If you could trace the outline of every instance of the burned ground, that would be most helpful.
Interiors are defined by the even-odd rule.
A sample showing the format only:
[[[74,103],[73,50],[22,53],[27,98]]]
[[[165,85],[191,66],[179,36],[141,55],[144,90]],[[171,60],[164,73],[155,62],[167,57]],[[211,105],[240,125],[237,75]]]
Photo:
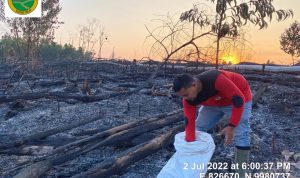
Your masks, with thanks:
[[[64,63],[40,65],[28,72],[18,65],[3,65],[0,69],[1,76],[0,101],[0,144],[4,145],[15,140],[41,132],[67,125],[95,117],[95,121],[42,139],[32,141],[7,149],[0,150],[0,166],[1,177],[11,177],[18,173],[20,169],[11,170],[25,162],[48,154],[56,148],[61,146],[84,138],[107,129],[160,114],[172,112],[181,108],[180,99],[173,94],[170,85],[174,76],[179,73],[183,72],[182,69],[164,69],[155,80],[154,87],[149,87],[147,80],[153,71],[152,66],[140,67],[134,66],[129,63],[124,64],[108,62],[90,63]],[[258,101],[257,105],[253,107],[253,114],[251,118],[252,140],[251,162],[281,162],[285,161],[291,163],[291,169],[287,170],[274,169],[268,171],[279,172],[288,171],[295,177],[300,177],[300,103],[299,74],[278,74],[274,73],[264,74],[239,71],[245,75],[249,80],[253,94],[266,82],[267,88]],[[86,171],[105,160],[126,150],[133,146],[152,139],[164,133],[182,122],[177,123],[158,129],[153,130],[139,136],[131,138],[127,141],[117,142],[110,146],[100,147],[64,163],[53,166],[43,177],[70,177]],[[175,151],[173,146],[169,145],[153,154],[133,163],[128,168],[113,176],[125,178],[138,177],[155,177]],[[211,162],[233,162],[234,146],[224,147],[222,139],[215,137],[216,149],[212,158]],[[216,127],[212,132],[213,137],[219,131]],[[213,170],[220,172],[228,172],[231,170]],[[289,81],[290,77],[296,80]],[[252,170],[257,173],[260,170]],[[198,73],[194,71],[190,73]]]

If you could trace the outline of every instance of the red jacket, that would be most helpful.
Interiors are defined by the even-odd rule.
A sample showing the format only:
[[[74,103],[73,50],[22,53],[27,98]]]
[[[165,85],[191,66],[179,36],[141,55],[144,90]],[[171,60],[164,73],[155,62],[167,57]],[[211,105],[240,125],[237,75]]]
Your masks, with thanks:
[[[196,109],[196,105],[211,106],[225,106],[232,105],[233,107],[231,117],[229,121],[229,125],[236,126],[238,125],[244,109],[244,103],[249,101],[252,99],[252,95],[250,87],[246,79],[242,75],[232,72],[221,70],[211,70],[202,73],[194,77],[198,78],[202,83],[202,91],[198,95],[196,99],[192,101],[189,101],[184,99],[182,100],[183,104],[184,114],[187,120],[186,121],[185,132],[186,130],[186,141],[190,142],[195,140],[195,131]]]

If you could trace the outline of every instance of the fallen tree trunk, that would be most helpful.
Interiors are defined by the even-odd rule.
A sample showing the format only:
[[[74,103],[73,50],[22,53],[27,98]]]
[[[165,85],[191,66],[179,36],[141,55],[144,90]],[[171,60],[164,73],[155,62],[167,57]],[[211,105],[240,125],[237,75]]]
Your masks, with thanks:
[[[143,143],[153,139],[158,135],[153,132],[146,132],[148,133],[144,133],[129,140],[128,140],[114,144],[115,147],[118,148],[126,148],[133,147],[135,146]]]
[[[45,173],[46,171],[50,170],[53,166],[56,166],[78,157],[78,156],[89,152],[97,148],[104,146],[108,146],[113,145],[116,143],[124,141],[132,138],[143,133],[163,127],[172,124],[176,123],[183,120],[182,115],[178,116],[172,116],[170,119],[169,117],[153,122],[144,125],[140,125],[131,129],[122,131],[110,136],[105,139],[101,141],[97,140],[81,147],[77,147],[72,149],[71,151],[65,152],[65,150],[61,150],[59,155],[55,155],[50,157],[45,160],[40,161],[29,166],[25,168],[19,173],[18,172],[17,176],[26,175],[30,175],[26,172],[32,172],[32,169],[35,169],[35,167],[43,162],[47,161],[47,165],[48,167],[43,169],[45,172],[43,172],[39,170],[36,175],[34,175],[30,174],[31,177],[24,177],[22,178],[27,178],[38,177]]]
[[[88,80],[89,83],[96,83],[102,81],[118,82],[119,82],[118,80],[112,77],[100,75],[99,75],[95,78],[91,78],[83,77],[74,79],[70,78],[68,80],[69,82],[74,83],[79,83],[85,81],[83,80]]]
[[[63,78],[63,80],[49,81],[38,81],[34,83],[32,87],[40,86],[43,87],[58,86],[66,84],[66,82]]]
[[[80,131],[80,132],[75,133],[72,135],[79,136],[84,136],[91,135],[101,132],[106,131],[110,129],[112,129],[108,126],[100,126],[97,128],[89,129]]]
[[[20,99],[23,100],[34,100],[42,98],[53,99],[60,99],[58,100],[67,99],[72,99],[77,100],[83,102],[92,102],[104,100],[110,98],[119,96],[124,95],[128,95],[134,93],[135,93],[139,90],[131,90],[133,91],[123,92],[119,92],[108,94],[96,96],[85,96],[76,94],[72,94],[64,92],[52,92],[44,93],[46,92],[34,93],[28,93],[15,96],[4,96],[0,97],[0,104],[15,101]]]
[[[174,135],[179,132],[184,130],[184,126],[180,125],[167,132],[167,133],[156,138],[148,142],[144,143],[143,143],[123,152],[115,157],[106,160],[101,163],[95,167],[87,171],[73,177],[74,178],[95,178],[99,177],[104,178],[109,177],[113,175],[116,175],[125,169],[133,163],[134,163],[156,152],[160,149],[167,146],[172,143],[174,139]]]
[[[84,131],[82,131],[79,133],[74,134],[77,136],[89,135],[98,134],[93,136],[93,137],[97,137],[94,139],[97,139],[105,137],[116,133],[120,131],[132,128],[137,126],[140,125],[156,121],[165,117],[171,116],[179,113],[182,112],[182,109],[180,109],[173,111],[174,112],[160,114],[153,116],[145,118],[143,118],[139,120],[128,123],[112,128],[108,129],[102,128],[92,129]]]
[[[83,153],[86,153],[95,149],[99,147],[108,145],[112,145],[117,142],[125,141],[125,140],[129,139],[146,132],[160,128],[161,128],[170,124],[173,124],[183,120],[183,117],[181,113],[179,116],[176,115],[169,118],[168,117],[154,122],[143,125],[138,126],[131,129],[122,131],[110,136],[102,141],[98,143],[94,144],[90,147],[84,150]]]
[[[96,134],[92,136],[79,140],[58,148],[54,150],[54,153],[57,153],[68,150],[75,147],[96,141],[105,137],[110,137],[118,133],[123,131],[123,132],[128,130],[133,129],[137,127],[149,125],[159,121],[163,121],[167,119],[172,122],[178,121],[176,118],[175,121],[167,117],[173,116],[181,112],[181,109],[170,113],[164,114],[159,115],[155,117],[133,122],[119,126],[113,128]]]
[[[81,121],[68,124],[67,125],[52,129],[42,132],[41,132],[21,138],[15,141],[8,143],[1,143],[0,146],[0,154],[2,150],[18,146],[22,145],[29,142],[33,142],[33,141],[42,139],[47,137],[53,135],[81,126],[95,121],[100,119],[102,115],[97,115],[97,116],[82,120]]]
[[[265,66],[265,67],[264,71],[267,72],[282,73],[299,74],[300,72],[300,66]],[[220,69],[226,70],[241,71],[253,71],[262,72],[263,70],[263,66],[261,65],[223,65],[219,67],[221,68]],[[184,69],[188,71],[192,71],[194,70],[201,71],[212,70],[216,68],[213,66],[199,66],[198,69],[194,67],[190,67],[187,65],[175,65],[173,66],[169,64],[166,64],[165,68],[170,69],[176,69],[176,70],[180,69]],[[162,69],[164,62],[160,63],[162,64],[155,65],[154,63],[153,67],[157,67],[158,69]],[[144,64],[139,64],[142,65]]]
[[[41,140],[31,140],[26,143],[25,144],[18,147],[15,147],[3,150],[0,151],[0,154],[13,155],[36,155],[40,153],[42,149],[43,149],[46,147],[50,147],[54,148],[52,149],[46,153],[42,154],[45,155],[50,154],[54,149],[55,148],[61,146],[77,141],[79,138],[74,137],[58,136],[51,136]],[[0,140],[2,139],[9,140],[14,140],[18,138],[19,137],[15,137],[13,138],[9,135],[7,135],[8,139],[5,139],[5,135],[1,135]],[[0,143],[6,143],[4,142],[6,141],[2,142]]]
[[[25,147],[12,148],[7,150],[1,151],[1,154],[14,155],[22,156],[24,155],[31,156],[38,155],[42,156],[43,155],[48,154],[53,150],[53,146],[23,146]]]
[[[254,81],[258,81],[266,83],[276,84],[281,85],[293,87],[300,87],[300,83],[299,85],[300,79],[296,77],[291,77],[273,76],[266,76],[266,77],[255,75],[245,75],[245,78],[248,80]]]
[[[269,72],[275,72],[280,73],[278,72],[295,73],[299,73],[300,71],[300,66],[265,66],[265,67],[264,71]],[[249,70],[262,71],[262,65],[226,65],[228,66],[223,66],[222,65],[223,69],[240,70]]]

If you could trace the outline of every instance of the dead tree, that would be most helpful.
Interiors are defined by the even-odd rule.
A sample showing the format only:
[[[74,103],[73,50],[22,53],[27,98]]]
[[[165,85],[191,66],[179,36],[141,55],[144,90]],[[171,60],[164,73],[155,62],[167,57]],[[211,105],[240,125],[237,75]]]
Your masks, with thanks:
[[[199,60],[201,51],[197,45],[196,46],[196,41],[205,36],[210,34],[210,31],[200,34],[196,34],[194,23],[192,29],[188,29],[185,25],[181,20],[174,21],[171,17],[168,16],[165,21],[164,19],[160,20],[163,25],[151,31],[146,25],[146,28],[149,34],[146,38],[150,38],[154,40],[151,50],[155,52],[155,55],[159,55],[163,58],[163,62],[158,66],[149,78],[148,82],[151,86],[154,79],[165,64],[178,53],[185,48],[190,47],[195,48],[197,56]],[[200,16],[198,20],[205,24],[208,23],[207,18]],[[158,31],[163,29],[167,29],[168,30],[167,34],[160,34]],[[163,51],[159,50],[163,48]]]

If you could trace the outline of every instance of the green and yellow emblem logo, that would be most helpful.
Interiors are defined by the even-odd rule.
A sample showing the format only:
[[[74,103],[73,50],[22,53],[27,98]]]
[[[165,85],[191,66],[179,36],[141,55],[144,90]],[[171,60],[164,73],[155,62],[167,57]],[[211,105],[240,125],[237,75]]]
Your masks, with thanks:
[[[29,14],[35,10],[38,4],[38,0],[8,0],[8,3],[11,10],[16,13],[21,15],[25,15]]]

